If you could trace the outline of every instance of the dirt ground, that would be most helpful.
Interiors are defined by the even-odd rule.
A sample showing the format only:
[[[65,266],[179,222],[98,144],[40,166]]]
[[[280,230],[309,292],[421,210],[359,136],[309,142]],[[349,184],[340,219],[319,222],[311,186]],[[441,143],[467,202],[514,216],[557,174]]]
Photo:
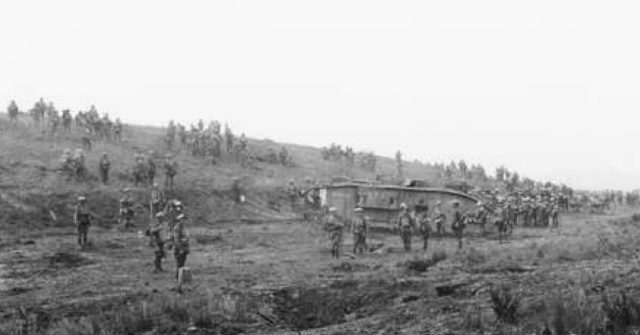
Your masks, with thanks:
[[[489,293],[494,284],[509,283],[524,293],[517,330],[537,333],[550,319],[547,303],[554,295],[581,290],[587,296],[595,294],[592,287],[611,289],[630,287],[639,274],[634,239],[638,232],[637,223],[630,219],[633,209],[623,208],[607,215],[564,214],[560,230],[518,227],[508,242],[499,244],[494,233],[482,238],[477,227],[470,227],[463,250],[457,250],[457,241],[449,237],[431,239],[428,251],[421,251],[421,241],[415,237],[412,253],[403,252],[399,236],[383,233],[371,234],[368,239],[370,253],[356,257],[351,253],[353,239],[346,233],[341,260],[331,260],[327,235],[317,223],[298,221],[263,223],[221,223],[211,226],[191,226],[188,230],[192,245],[187,264],[193,271],[193,282],[177,293],[173,276],[175,263],[170,250],[164,263],[165,273],[152,274],[153,249],[149,245],[149,238],[138,234],[141,227],[127,231],[110,228],[93,227],[90,232],[90,246],[84,251],[77,250],[73,228],[53,228],[1,237],[0,246],[0,320],[8,328],[18,324],[32,332],[46,332],[60,325],[61,320],[79,320],[89,316],[124,309],[136,314],[141,309],[151,323],[140,328],[140,333],[190,333],[311,334],[431,334],[491,332],[505,327],[497,324]],[[217,325],[186,317],[173,323],[173,330],[162,330],[162,322],[144,310],[159,298],[188,304],[205,299],[205,314],[223,314]]]

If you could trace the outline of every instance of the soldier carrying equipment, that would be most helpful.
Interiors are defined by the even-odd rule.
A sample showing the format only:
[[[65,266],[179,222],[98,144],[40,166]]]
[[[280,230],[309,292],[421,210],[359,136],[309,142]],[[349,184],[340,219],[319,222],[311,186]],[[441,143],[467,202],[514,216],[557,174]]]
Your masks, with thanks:
[[[424,206],[426,207],[420,208],[417,212],[417,218],[419,227],[419,231],[422,237],[423,241],[423,250],[426,251],[428,247],[428,240],[430,236],[432,230],[430,220],[428,214],[428,207]]]
[[[340,249],[342,241],[344,225],[341,218],[337,217],[336,213],[337,209],[333,207],[330,207],[328,215],[325,220],[325,228],[329,233],[330,238],[331,242],[331,248],[332,258],[338,259],[340,256]]]
[[[354,246],[353,253],[357,255],[359,253],[364,254],[367,249],[366,245],[367,227],[367,221],[363,213],[363,209],[359,207],[355,209],[355,214],[352,220],[352,226]]]
[[[403,242],[404,247],[405,251],[411,251],[411,245],[414,226],[414,220],[408,212],[408,206],[403,203],[399,206],[401,207],[401,212],[398,217],[397,222],[398,229]]]
[[[184,267],[188,255],[190,251],[189,246],[189,240],[185,231],[186,218],[187,218],[185,214],[179,214],[176,219],[177,221],[175,225],[172,230],[172,235],[169,241],[168,249],[174,248],[174,256],[176,260],[176,279],[177,281],[180,269]]]
[[[87,240],[88,230],[91,223],[91,215],[86,205],[86,198],[83,196],[78,196],[78,202],[75,208],[74,217],[74,222],[77,228],[78,240],[79,247],[83,249],[87,245]]]
[[[155,216],[157,221],[149,227],[149,235],[151,236],[154,249],[154,272],[159,272],[163,271],[161,261],[165,257],[164,246],[164,241],[162,238],[161,233],[164,223],[164,217],[165,217],[163,212],[158,212]]]
[[[465,228],[465,221],[463,216],[460,212],[459,207],[459,202],[453,202],[454,213],[453,218],[452,229],[455,235],[458,240],[458,249],[462,249],[463,240],[462,242],[463,232]]]

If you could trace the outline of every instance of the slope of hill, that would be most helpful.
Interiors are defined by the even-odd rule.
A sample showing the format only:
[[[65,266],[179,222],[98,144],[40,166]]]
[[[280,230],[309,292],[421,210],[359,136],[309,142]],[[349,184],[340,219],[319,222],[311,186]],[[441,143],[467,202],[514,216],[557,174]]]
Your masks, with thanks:
[[[164,129],[130,125],[126,127],[122,142],[95,140],[91,150],[85,150],[86,164],[90,174],[88,180],[81,181],[67,180],[56,171],[63,150],[81,148],[83,134],[79,132],[52,134],[46,129],[41,130],[31,126],[26,118],[22,118],[20,124],[11,126],[3,115],[0,137],[0,200],[7,210],[3,212],[3,223],[13,227],[70,224],[70,216],[75,197],[80,194],[88,195],[90,205],[99,215],[99,219],[106,225],[113,221],[116,213],[121,189],[132,186],[136,200],[142,203],[146,202],[147,189],[143,187],[133,188],[132,177],[134,154],[154,152],[157,164],[162,165],[164,153],[169,152],[164,145]],[[377,171],[373,173],[357,167],[346,171],[340,162],[323,160],[320,149],[296,144],[280,144],[267,139],[249,139],[249,149],[252,154],[265,155],[270,148],[278,151],[284,145],[296,163],[293,167],[256,162],[246,169],[235,162],[233,156],[225,154],[213,165],[209,158],[192,156],[181,150],[171,151],[179,164],[179,173],[176,179],[177,187],[169,195],[183,200],[202,223],[231,219],[233,203],[231,199],[230,188],[234,178],[240,178],[249,202],[243,213],[243,220],[285,219],[291,216],[281,205],[285,197],[284,189],[289,179],[294,179],[300,184],[307,178],[319,181],[328,181],[335,177],[344,176],[361,179],[375,179],[377,175],[393,175],[396,169],[394,159],[378,157]],[[436,170],[427,165],[405,162],[404,170],[407,178],[428,179],[435,185],[439,183]],[[103,152],[107,152],[112,163],[110,185],[102,186],[98,179],[98,161]],[[162,183],[162,172],[160,167],[159,175],[156,180]]]

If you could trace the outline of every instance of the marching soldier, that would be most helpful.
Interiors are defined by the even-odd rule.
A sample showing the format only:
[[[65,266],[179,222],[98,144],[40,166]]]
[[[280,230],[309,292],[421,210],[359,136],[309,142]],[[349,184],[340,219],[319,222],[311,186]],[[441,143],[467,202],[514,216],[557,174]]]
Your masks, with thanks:
[[[454,212],[453,216],[452,229],[455,235],[458,240],[458,249],[462,249],[463,241],[462,242],[463,236],[463,232],[465,228],[465,221],[463,216],[460,212],[459,207],[460,203],[456,201],[453,204],[453,208]]]
[[[337,209],[334,207],[330,207],[328,215],[325,220],[325,228],[329,233],[330,238],[331,242],[331,248],[332,258],[338,259],[340,256],[340,249],[342,241],[344,225],[341,218],[336,215]]]
[[[78,202],[75,208],[74,217],[74,222],[76,226],[77,230],[78,238],[78,246],[83,250],[87,243],[87,239],[88,231],[90,224],[91,215],[86,205],[86,198],[83,196],[78,196]]]
[[[172,189],[173,189],[174,182],[174,178],[177,174],[177,171],[178,167],[177,162],[171,158],[173,157],[169,154],[166,155],[166,160],[164,164],[165,184],[165,188]]]
[[[108,182],[109,176],[109,172],[111,164],[108,158],[107,152],[103,152],[101,158],[99,162],[99,170],[102,182],[105,186]]]
[[[355,209],[355,214],[351,224],[353,231],[354,250],[353,248],[354,255],[360,253],[364,254],[367,249],[366,244],[367,226],[367,222],[365,217],[363,214],[363,210],[360,206]]]
[[[161,232],[163,228],[165,216],[163,212],[159,212],[155,215],[156,219],[156,222],[150,226],[149,233],[152,238],[152,241],[154,249],[154,271],[155,273],[163,271],[162,266],[162,260],[165,256],[164,245],[164,240],[162,239]]]
[[[408,211],[408,206],[404,203],[400,204],[401,212],[398,217],[397,221],[397,225],[400,235],[402,239],[405,251],[410,251],[411,249],[412,236],[414,227],[414,221]]]
[[[186,233],[185,228],[187,218],[185,214],[181,214],[176,217],[176,223],[172,230],[172,234],[168,248],[169,249],[174,248],[174,256],[176,260],[176,281],[179,277],[179,273],[180,269],[184,267],[188,255],[190,251],[189,246],[189,240]]]

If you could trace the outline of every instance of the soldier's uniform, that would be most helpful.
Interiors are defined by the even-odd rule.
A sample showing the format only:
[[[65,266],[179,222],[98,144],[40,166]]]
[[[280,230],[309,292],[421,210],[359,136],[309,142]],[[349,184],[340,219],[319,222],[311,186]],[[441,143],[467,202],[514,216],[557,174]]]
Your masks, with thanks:
[[[365,217],[362,212],[363,212],[362,208],[356,208],[354,217],[353,217],[351,226],[352,226],[353,231],[354,251],[353,249],[354,254],[361,253],[365,253],[367,249],[366,244],[367,226],[367,222]]]
[[[101,178],[103,184],[107,184],[108,182],[109,176],[109,172],[111,164],[108,158],[107,153],[103,153],[101,158],[99,162],[99,170]]]
[[[494,213],[494,224],[497,226],[499,234],[499,240],[502,242],[506,235],[507,227],[507,220],[505,211],[502,204],[498,204]]]
[[[423,250],[427,250],[428,246],[428,240],[430,236],[432,230],[430,220],[428,216],[428,212],[429,211],[425,210],[419,213],[418,217],[419,231],[422,237],[423,241]]]
[[[332,258],[338,259],[340,256],[340,248],[342,243],[344,224],[340,218],[335,215],[336,209],[334,208],[330,208],[328,217],[326,219],[325,224],[325,228],[329,233],[330,238],[331,242],[331,248]]]
[[[289,180],[288,191],[288,196],[290,201],[291,207],[291,208],[294,212],[296,210],[296,206],[298,195],[298,191],[294,183],[294,179],[290,179],[292,180]]]
[[[481,227],[482,231],[482,235],[485,236],[486,234],[487,214],[487,213],[482,203],[480,203],[479,206],[478,210],[476,214],[476,221]]]
[[[177,162],[176,162],[172,159],[170,155],[166,155],[166,160],[164,164],[165,184],[165,188],[173,189],[174,178],[177,174],[177,168],[178,170]]]
[[[556,203],[556,205],[554,205],[551,211],[551,215],[552,227],[554,228],[558,228],[559,226],[559,207]]]
[[[164,192],[160,189],[158,184],[154,183],[151,191],[150,198],[150,210],[151,208],[153,214],[158,213],[159,213],[164,209],[165,201],[165,197]]]
[[[164,222],[164,212],[158,212],[155,216],[157,220],[155,224],[151,225],[149,229],[149,233],[152,238],[153,245],[154,249],[154,272],[159,272],[163,271],[162,266],[162,259],[165,257],[164,244],[165,243],[161,235]]]
[[[186,262],[187,256],[190,252],[189,245],[189,240],[185,231],[186,217],[184,214],[180,214],[176,219],[176,223],[172,230],[173,233],[170,242],[174,250],[174,255],[176,262],[176,280],[178,280],[179,270],[184,266]]]
[[[125,188],[124,192],[124,196],[120,200],[120,207],[119,214],[121,222],[125,228],[129,227],[129,226],[134,214],[133,207],[133,201],[130,196],[130,190]]]
[[[459,210],[459,203],[455,201],[453,205],[454,209],[453,220],[452,225],[452,229],[455,235],[458,240],[458,249],[462,248],[463,241],[462,240],[463,236],[463,232],[465,228],[465,221],[463,216]]]
[[[86,205],[86,199],[83,195],[78,198],[78,203],[75,208],[74,217],[74,222],[76,226],[77,230],[78,238],[78,245],[83,249],[87,242],[88,231],[90,224],[91,215]]]
[[[442,203],[438,202],[434,211],[433,220],[435,223],[437,228],[437,232],[439,236],[443,236],[445,231],[444,226],[446,222],[446,214],[443,213],[440,208],[441,204]]]
[[[399,231],[400,235],[402,239],[405,251],[411,251],[411,245],[414,226],[414,221],[410,214],[408,213],[406,204],[401,204],[401,212],[397,220],[397,224]]]
[[[165,219],[168,223],[168,227],[170,231],[172,231],[177,222],[177,217],[183,214],[183,204],[178,200],[174,199],[167,202],[164,209]]]

